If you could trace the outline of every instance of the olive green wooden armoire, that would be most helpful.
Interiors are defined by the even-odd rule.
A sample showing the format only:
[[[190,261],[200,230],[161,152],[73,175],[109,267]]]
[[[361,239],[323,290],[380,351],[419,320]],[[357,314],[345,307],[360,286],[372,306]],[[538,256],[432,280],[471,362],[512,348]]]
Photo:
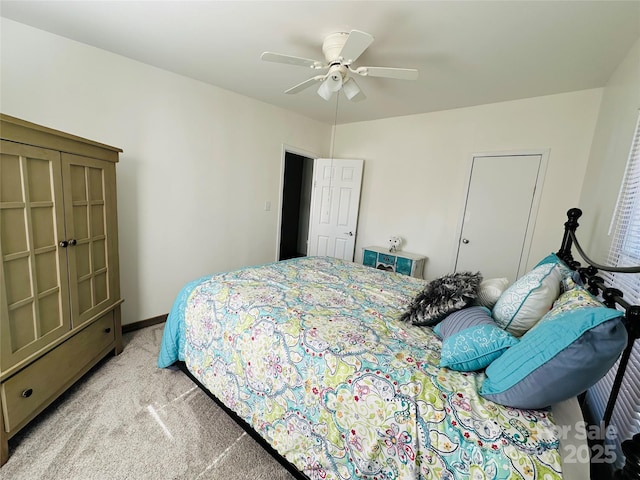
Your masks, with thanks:
[[[8,460],[8,440],[112,350],[117,355],[122,350],[116,196],[116,163],[121,150],[4,115],[0,115],[0,353],[0,466]]]

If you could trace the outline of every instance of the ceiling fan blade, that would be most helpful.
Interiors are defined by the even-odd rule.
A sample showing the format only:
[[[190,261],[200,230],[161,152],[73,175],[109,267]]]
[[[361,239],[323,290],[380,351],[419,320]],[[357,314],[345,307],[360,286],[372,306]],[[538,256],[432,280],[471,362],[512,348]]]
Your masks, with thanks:
[[[355,61],[371,44],[374,40],[374,37],[367,33],[357,30],[352,30],[349,35],[339,55],[343,60],[344,64],[348,65]]]
[[[379,77],[407,80],[417,80],[419,71],[415,69],[384,67],[368,67],[362,66],[355,69],[351,69],[351,71],[362,76]]]
[[[299,92],[309,87],[315,83],[324,79],[326,77],[323,75],[318,75],[313,77],[290,88],[283,93],[288,94],[294,94]]]
[[[287,55],[271,52],[264,52],[261,56],[262,60],[266,61],[289,64],[292,65],[309,67],[315,69],[319,69],[328,68],[328,66],[319,61],[305,58]]]

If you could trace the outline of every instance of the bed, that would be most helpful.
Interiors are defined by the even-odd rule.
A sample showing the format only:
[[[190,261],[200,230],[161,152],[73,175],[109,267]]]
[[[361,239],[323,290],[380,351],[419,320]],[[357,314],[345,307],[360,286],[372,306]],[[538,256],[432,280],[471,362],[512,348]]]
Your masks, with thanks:
[[[158,367],[181,364],[186,372],[299,478],[320,479],[538,478],[543,479],[588,479],[588,464],[564,461],[587,444],[574,433],[582,418],[575,395],[547,408],[521,408],[495,403],[482,389],[487,382],[487,370],[461,371],[440,366],[442,350],[447,341],[436,328],[400,321],[429,282],[328,257],[305,257],[211,275],[190,282],[179,292],[165,326]],[[471,312],[471,306],[457,311]]]

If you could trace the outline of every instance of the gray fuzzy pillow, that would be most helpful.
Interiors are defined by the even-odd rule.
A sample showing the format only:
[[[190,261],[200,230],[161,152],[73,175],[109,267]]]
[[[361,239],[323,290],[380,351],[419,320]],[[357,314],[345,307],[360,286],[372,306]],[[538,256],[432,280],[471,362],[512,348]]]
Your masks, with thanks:
[[[482,276],[479,272],[475,273],[469,272],[458,272],[435,279],[427,284],[423,291],[418,294],[403,314],[400,319],[419,326],[434,326],[448,315],[469,305],[475,301]]]

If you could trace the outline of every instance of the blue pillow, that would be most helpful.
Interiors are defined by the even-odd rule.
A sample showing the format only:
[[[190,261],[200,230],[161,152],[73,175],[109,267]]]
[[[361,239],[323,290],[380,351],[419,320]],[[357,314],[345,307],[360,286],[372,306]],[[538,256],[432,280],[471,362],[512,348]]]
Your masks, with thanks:
[[[467,328],[481,324],[495,324],[490,315],[490,310],[482,306],[472,306],[457,311],[450,314],[441,322],[432,328],[435,334],[442,339],[449,337]]]
[[[478,306],[474,306],[452,313],[434,328],[434,332],[443,339],[440,362],[439,366],[458,371],[474,371],[483,369],[501,355],[508,348],[519,341],[512,335],[498,327],[492,319],[487,308]]]
[[[479,392],[482,396],[497,403],[517,408],[530,409],[544,408],[582,393],[602,378],[614,364],[627,343],[627,332],[621,320],[622,312],[602,306],[593,306],[593,299],[585,297],[584,307],[575,303],[581,292],[567,292],[561,295],[551,311],[514,346],[487,367],[485,380]]]

